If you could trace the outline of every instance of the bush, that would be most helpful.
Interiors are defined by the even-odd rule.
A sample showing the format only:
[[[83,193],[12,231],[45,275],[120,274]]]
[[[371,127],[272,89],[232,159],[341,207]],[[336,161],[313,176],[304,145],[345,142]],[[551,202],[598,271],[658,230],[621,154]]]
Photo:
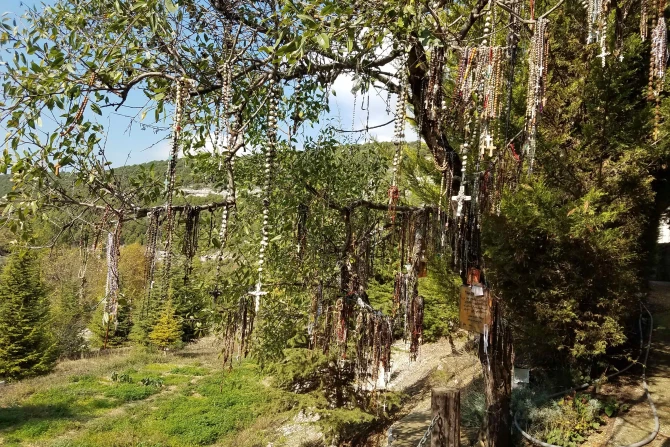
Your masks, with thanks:
[[[552,402],[548,406],[530,411],[529,418],[532,422],[534,435],[551,444],[563,447],[576,447],[585,441],[587,436],[599,429],[603,421],[601,417],[603,410],[603,405],[599,400],[585,393],[577,393]]]

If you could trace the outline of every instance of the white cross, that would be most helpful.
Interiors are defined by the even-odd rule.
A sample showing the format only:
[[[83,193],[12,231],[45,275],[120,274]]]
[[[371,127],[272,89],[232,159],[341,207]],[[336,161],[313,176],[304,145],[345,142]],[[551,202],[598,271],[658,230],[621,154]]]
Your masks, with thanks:
[[[469,201],[471,200],[471,196],[466,196],[464,190],[464,186],[465,185],[461,184],[458,195],[454,196],[452,196],[452,201],[453,201],[457,202],[457,206],[456,217],[460,217],[461,215],[464,201]]]
[[[485,149],[489,151],[489,157],[493,157],[493,151],[495,147],[493,143],[493,139],[490,134],[486,134],[485,138],[484,139],[484,145],[482,148],[482,155]]]
[[[611,54],[610,52],[607,52],[605,48],[602,48],[602,50],[601,54],[600,54],[595,57],[600,57],[601,59],[603,69],[605,66],[605,57]]]
[[[259,280],[256,284],[256,289],[248,293],[255,297],[255,310],[256,314],[259,310],[260,304],[260,297],[264,295],[267,295],[267,292],[261,290],[261,283]]]
[[[467,155],[463,155],[462,160],[461,178],[461,182],[458,195],[452,197],[452,201],[457,201],[457,208],[456,217],[460,217],[461,215],[464,200],[465,201],[470,201],[472,196],[465,196],[465,186],[464,188],[467,159]]]

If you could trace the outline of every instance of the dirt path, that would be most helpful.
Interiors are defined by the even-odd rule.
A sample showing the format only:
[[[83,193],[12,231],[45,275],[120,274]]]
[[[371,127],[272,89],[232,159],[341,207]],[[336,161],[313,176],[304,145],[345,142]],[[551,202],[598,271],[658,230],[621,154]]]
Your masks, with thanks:
[[[654,319],[654,324],[647,376],[647,380],[651,396],[657,409],[660,421],[660,432],[654,441],[648,445],[652,447],[670,447],[670,282],[650,282],[651,292],[649,302],[649,309]],[[590,447],[630,445],[646,438],[654,429],[653,414],[647,402],[640,378],[638,370],[603,387],[604,394],[611,394],[631,406],[629,410],[615,419],[613,423],[609,424],[603,433],[590,439],[588,445]]]
[[[464,348],[464,342],[456,343],[457,352],[453,352],[451,347],[445,340],[431,346],[432,350],[441,349],[442,355],[438,356],[430,355],[423,359],[424,363],[421,368],[425,374],[421,380],[415,377],[413,381],[415,390],[414,399],[416,403],[407,416],[392,425],[391,430],[393,438],[392,447],[416,447],[431,421],[430,396],[430,387],[444,387],[459,388],[463,390],[467,388],[479,374],[479,362],[470,350]],[[417,384],[422,385],[419,389],[415,389]]]
[[[651,282],[650,309],[654,317],[654,326],[648,372],[648,383],[650,392],[656,406],[660,421],[660,431],[657,437],[649,446],[656,447],[670,447],[670,282]],[[653,422],[651,416],[651,410],[648,409],[645,427],[649,428],[647,434],[653,429]],[[643,424],[635,424],[639,427]]]
[[[392,426],[393,447],[416,447],[431,419],[429,389],[433,386],[445,386],[463,388],[462,395],[468,393],[468,387],[479,374],[479,365],[473,353],[454,355],[447,344],[443,355],[437,359],[431,354],[425,361],[437,366],[434,372],[421,382],[423,386],[416,398],[417,403],[407,415]],[[659,415],[661,429],[656,439],[648,445],[652,447],[670,447],[670,282],[650,282],[651,290],[649,307],[654,317],[654,327],[647,376],[648,385]],[[599,435],[591,437],[586,445],[594,447],[630,445],[642,440],[652,432],[654,427],[653,414],[646,400],[639,374],[635,372],[603,386],[603,395],[611,394],[630,405],[630,409],[610,423]]]

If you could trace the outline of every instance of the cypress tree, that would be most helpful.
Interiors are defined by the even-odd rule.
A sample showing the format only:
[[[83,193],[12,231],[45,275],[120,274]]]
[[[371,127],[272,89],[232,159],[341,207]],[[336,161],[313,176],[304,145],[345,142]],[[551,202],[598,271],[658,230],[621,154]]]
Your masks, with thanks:
[[[11,255],[0,276],[0,378],[16,380],[49,372],[55,364],[56,356],[56,346],[47,328],[49,313],[45,291],[40,278],[37,258],[32,252],[16,251]]]

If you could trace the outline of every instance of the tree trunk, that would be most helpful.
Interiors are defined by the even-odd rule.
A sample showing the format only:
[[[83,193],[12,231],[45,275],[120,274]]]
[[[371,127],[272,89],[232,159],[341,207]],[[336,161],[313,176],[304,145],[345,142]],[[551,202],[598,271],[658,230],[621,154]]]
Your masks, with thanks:
[[[511,445],[512,416],[510,411],[513,362],[513,343],[511,327],[504,322],[502,306],[498,299],[494,298],[492,312],[493,318],[492,326],[489,331],[487,346],[483,334],[480,339],[479,356],[482,366],[485,385],[486,409],[484,435],[484,445],[491,447],[507,447]]]

